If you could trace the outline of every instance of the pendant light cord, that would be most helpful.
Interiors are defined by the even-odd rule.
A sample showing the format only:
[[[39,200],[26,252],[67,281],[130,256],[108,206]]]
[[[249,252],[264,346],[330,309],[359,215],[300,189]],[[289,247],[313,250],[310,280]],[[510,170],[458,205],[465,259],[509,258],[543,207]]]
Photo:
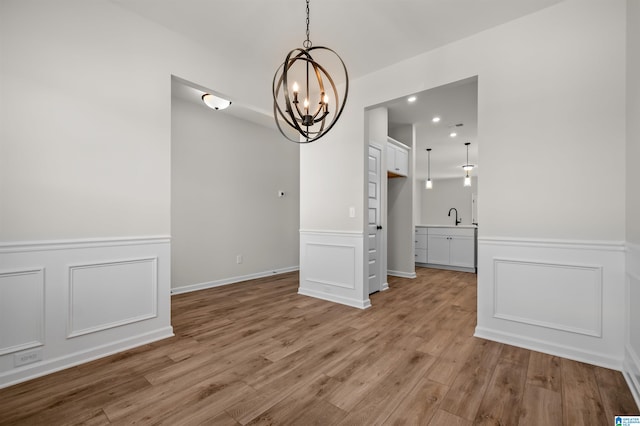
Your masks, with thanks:
[[[309,4],[309,0],[306,0],[306,39],[303,43],[303,47],[308,50],[311,46],[312,48],[312,43],[310,40],[310,32],[309,28],[310,20],[309,16],[310,14]]]

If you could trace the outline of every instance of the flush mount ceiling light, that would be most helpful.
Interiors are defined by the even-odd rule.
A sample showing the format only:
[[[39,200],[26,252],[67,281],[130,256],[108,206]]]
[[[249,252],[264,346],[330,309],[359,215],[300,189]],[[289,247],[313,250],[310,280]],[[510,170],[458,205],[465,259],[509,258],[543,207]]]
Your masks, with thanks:
[[[432,149],[431,148],[427,148],[428,156],[428,178],[425,182],[425,189],[431,189],[433,188],[433,184],[430,178],[430,153]]]
[[[448,135],[452,138],[454,138],[458,135],[457,134],[456,132],[452,132]]]
[[[417,99],[417,97],[415,96],[409,96],[411,97],[407,98],[407,101],[411,103],[416,101]]]
[[[470,142],[466,142],[465,144],[467,153],[466,156],[466,162],[462,167],[465,172],[464,185],[466,187],[470,187],[471,185],[471,181],[470,172],[475,166],[469,163],[468,155]]]
[[[203,102],[210,108],[217,110],[222,110],[227,108],[231,103],[230,101],[211,94],[205,93],[202,97]]]
[[[325,135],[335,124],[343,111],[347,98],[349,85],[347,68],[338,54],[330,48],[317,46],[313,48],[309,36],[309,0],[306,0],[306,39],[303,43],[303,48],[297,48],[290,51],[274,75],[272,87],[274,117],[279,130],[288,140],[298,143],[307,143],[315,141]],[[318,56],[328,56],[329,62],[337,65],[337,71],[344,74],[344,91],[339,91],[334,78],[329,73],[327,69],[313,58],[312,54]],[[284,123],[293,129],[302,137],[292,138],[282,130]],[[301,88],[295,78],[300,78],[303,83]],[[299,97],[303,104],[301,108]]]
[[[437,123],[441,121],[441,118],[439,116],[435,116],[432,118],[432,122],[435,123]]]

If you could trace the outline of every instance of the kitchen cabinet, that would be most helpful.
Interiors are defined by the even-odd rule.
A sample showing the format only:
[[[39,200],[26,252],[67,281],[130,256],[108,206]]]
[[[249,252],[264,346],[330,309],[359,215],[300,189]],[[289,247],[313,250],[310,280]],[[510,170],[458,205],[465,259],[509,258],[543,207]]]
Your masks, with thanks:
[[[415,262],[430,267],[461,270],[475,272],[476,264],[476,228],[472,227],[423,226],[417,226],[415,229]]]
[[[427,253],[428,249],[427,238],[427,228],[423,227],[415,227],[415,245],[414,249],[415,253],[415,263],[427,263]]]
[[[409,148],[391,138],[388,138],[386,151],[387,157],[387,169],[389,177],[408,176],[409,170]]]
[[[467,268],[475,268],[475,228],[457,228],[435,227],[428,227],[428,233],[427,244],[429,248],[427,260],[427,263]]]

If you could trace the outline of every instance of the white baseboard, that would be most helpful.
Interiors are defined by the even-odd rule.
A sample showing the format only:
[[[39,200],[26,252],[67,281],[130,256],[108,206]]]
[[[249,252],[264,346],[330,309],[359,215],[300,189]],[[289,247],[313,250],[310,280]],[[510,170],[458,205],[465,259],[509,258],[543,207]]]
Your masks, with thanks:
[[[414,272],[408,272],[391,270],[387,270],[387,275],[395,276],[396,277],[413,279],[417,277],[416,273]]]
[[[299,288],[298,294],[312,297],[345,305],[361,309],[366,309],[372,306],[369,298],[363,301],[358,299],[352,299],[333,294],[331,294],[324,292],[319,292],[312,289]]]
[[[211,288],[217,287],[260,278],[297,271],[299,270],[299,266],[290,266],[292,267],[278,268],[271,270],[241,276],[231,277],[214,281],[195,284],[172,288],[171,293],[173,295],[191,292]]]
[[[86,350],[68,354],[57,358],[51,359],[0,374],[0,389],[6,387],[72,367],[134,348],[160,340],[174,336],[173,328],[170,326],[163,329],[155,330],[151,332],[109,343]]]
[[[494,341],[531,350],[603,367],[620,371],[622,367],[623,362],[622,358],[612,357],[608,354],[599,353],[582,350],[578,348],[527,337],[494,330],[476,327],[474,335],[476,337]]]
[[[640,407],[640,357],[632,348],[627,345],[625,353],[625,357],[623,369],[623,374],[638,407]]]
[[[627,242],[626,249],[626,306],[627,314],[626,318],[627,328],[623,374],[631,391],[637,405],[640,407],[640,342],[638,338],[640,325],[639,321],[640,315],[638,309],[640,305],[640,245]]]

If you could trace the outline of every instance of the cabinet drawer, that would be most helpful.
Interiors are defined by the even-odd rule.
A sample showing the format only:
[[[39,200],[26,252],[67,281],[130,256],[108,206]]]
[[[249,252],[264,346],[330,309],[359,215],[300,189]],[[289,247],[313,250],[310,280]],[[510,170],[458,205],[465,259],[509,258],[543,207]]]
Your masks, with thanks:
[[[427,250],[425,249],[415,249],[415,262],[422,263],[427,263]]]
[[[427,235],[428,231],[427,232],[428,228],[426,227],[416,227],[415,230],[415,234],[418,235]]]
[[[466,236],[473,237],[475,234],[475,228],[466,228],[444,227],[428,227],[428,235],[433,235],[456,236]]]

